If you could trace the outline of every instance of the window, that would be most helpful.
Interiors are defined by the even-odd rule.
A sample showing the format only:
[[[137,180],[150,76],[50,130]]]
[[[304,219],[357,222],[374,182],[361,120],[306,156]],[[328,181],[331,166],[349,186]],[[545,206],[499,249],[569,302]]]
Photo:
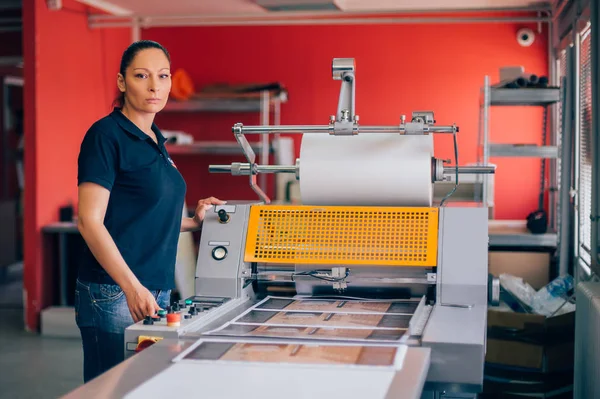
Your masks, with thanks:
[[[582,261],[589,265],[591,264],[591,229],[592,225],[590,221],[592,196],[592,166],[593,162],[592,155],[592,79],[591,56],[591,29],[587,28],[580,36],[579,77],[579,163],[579,188],[578,192],[579,214],[579,255]]]

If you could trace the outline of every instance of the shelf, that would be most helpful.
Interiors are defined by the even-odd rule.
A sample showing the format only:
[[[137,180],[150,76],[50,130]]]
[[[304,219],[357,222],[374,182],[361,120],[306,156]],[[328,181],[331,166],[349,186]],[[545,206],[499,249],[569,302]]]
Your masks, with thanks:
[[[182,155],[193,154],[203,154],[226,155],[239,155],[243,154],[241,147],[236,141],[200,141],[189,144],[180,145],[176,144],[169,144],[165,146],[170,155],[174,155],[178,154]],[[258,142],[250,142],[253,149],[258,155],[262,150],[262,143]]]
[[[489,247],[544,247],[555,248],[557,245],[557,234],[550,233],[534,235],[530,233],[516,234],[493,234],[489,233]]]
[[[558,158],[558,146],[541,146],[530,144],[489,144],[489,156],[508,157],[529,157],[550,158],[554,159]]]
[[[532,234],[527,230],[525,221],[518,220],[514,221],[506,220],[489,220],[489,246],[497,248],[500,247],[540,247],[555,248],[557,245],[557,234],[552,232],[544,234]]]
[[[468,182],[462,181],[462,175],[459,179],[459,184],[455,192],[448,198],[447,202],[481,202],[483,190],[483,182]],[[433,194],[434,196],[434,200],[440,200],[446,196],[454,187],[455,185],[454,181],[445,181],[441,182],[435,182]]]
[[[496,88],[490,88],[490,105],[503,106],[537,106],[551,104],[560,101],[560,93],[559,88],[528,88],[518,89]]]
[[[11,67],[17,67],[22,66],[23,62],[23,57],[17,56],[0,56],[0,66]]]
[[[57,222],[46,225],[42,227],[42,232],[47,233],[79,233],[76,221],[71,222]]]
[[[196,97],[186,101],[178,101],[170,98],[162,112],[261,112],[261,96],[233,96],[227,97],[223,97]],[[283,91],[281,95],[269,97],[272,104],[277,101],[286,102],[286,96]]]

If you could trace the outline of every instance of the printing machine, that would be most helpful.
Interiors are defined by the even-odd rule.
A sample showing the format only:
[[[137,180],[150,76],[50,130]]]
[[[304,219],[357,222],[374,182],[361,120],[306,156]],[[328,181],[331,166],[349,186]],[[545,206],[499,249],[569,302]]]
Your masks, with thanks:
[[[195,296],[173,304],[165,314],[139,322],[125,331],[125,353],[127,358],[160,351],[165,342],[187,342],[187,352],[163,354],[161,372],[147,375],[148,379],[128,392],[128,397],[196,392],[204,397],[279,397],[285,389],[285,397],[458,398],[474,397],[482,391],[486,336],[487,304],[499,297],[499,282],[488,277],[488,209],[480,206],[460,206],[443,202],[429,207],[336,206],[273,204],[256,182],[257,173],[295,173],[298,179],[301,159],[294,165],[258,165],[245,134],[300,133],[321,133],[335,136],[391,132],[403,135],[445,134],[454,137],[455,165],[446,167],[447,161],[431,158],[431,182],[448,180],[450,174],[457,185],[459,175],[495,173],[493,167],[459,167],[456,143],[457,126],[434,126],[433,112],[415,112],[408,123],[403,116],[398,126],[360,126],[354,112],[355,65],[353,59],[333,59],[333,78],[342,82],[337,114],[324,126],[233,126],[233,132],[249,162],[210,166],[212,172],[246,175],[260,202],[229,202],[208,212],[203,224],[196,269]],[[379,307],[374,329],[360,327],[364,309]],[[306,305],[297,325],[290,321],[285,307]],[[342,359],[345,352],[361,353],[363,360]],[[253,348],[250,352],[228,357],[233,348]],[[341,358],[326,362],[322,353],[336,353]],[[168,316],[179,313],[181,321],[168,324]]]

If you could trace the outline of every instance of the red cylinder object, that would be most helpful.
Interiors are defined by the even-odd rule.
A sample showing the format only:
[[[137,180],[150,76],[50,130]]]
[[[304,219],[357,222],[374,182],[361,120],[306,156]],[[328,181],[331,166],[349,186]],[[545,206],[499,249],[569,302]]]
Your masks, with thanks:
[[[179,313],[169,313],[166,315],[167,325],[167,326],[172,327],[180,326],[181,318],[181,314]]]

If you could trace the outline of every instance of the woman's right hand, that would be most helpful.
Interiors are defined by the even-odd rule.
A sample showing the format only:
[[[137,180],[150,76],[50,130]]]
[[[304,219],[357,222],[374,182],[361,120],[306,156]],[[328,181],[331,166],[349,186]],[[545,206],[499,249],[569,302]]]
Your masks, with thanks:
[[[132,317],[135,322],[142,320],[147,316],[154,316],[160,308],[151,292],[142,285],[138,284],[131,289],[125,291],[128,306]]]

